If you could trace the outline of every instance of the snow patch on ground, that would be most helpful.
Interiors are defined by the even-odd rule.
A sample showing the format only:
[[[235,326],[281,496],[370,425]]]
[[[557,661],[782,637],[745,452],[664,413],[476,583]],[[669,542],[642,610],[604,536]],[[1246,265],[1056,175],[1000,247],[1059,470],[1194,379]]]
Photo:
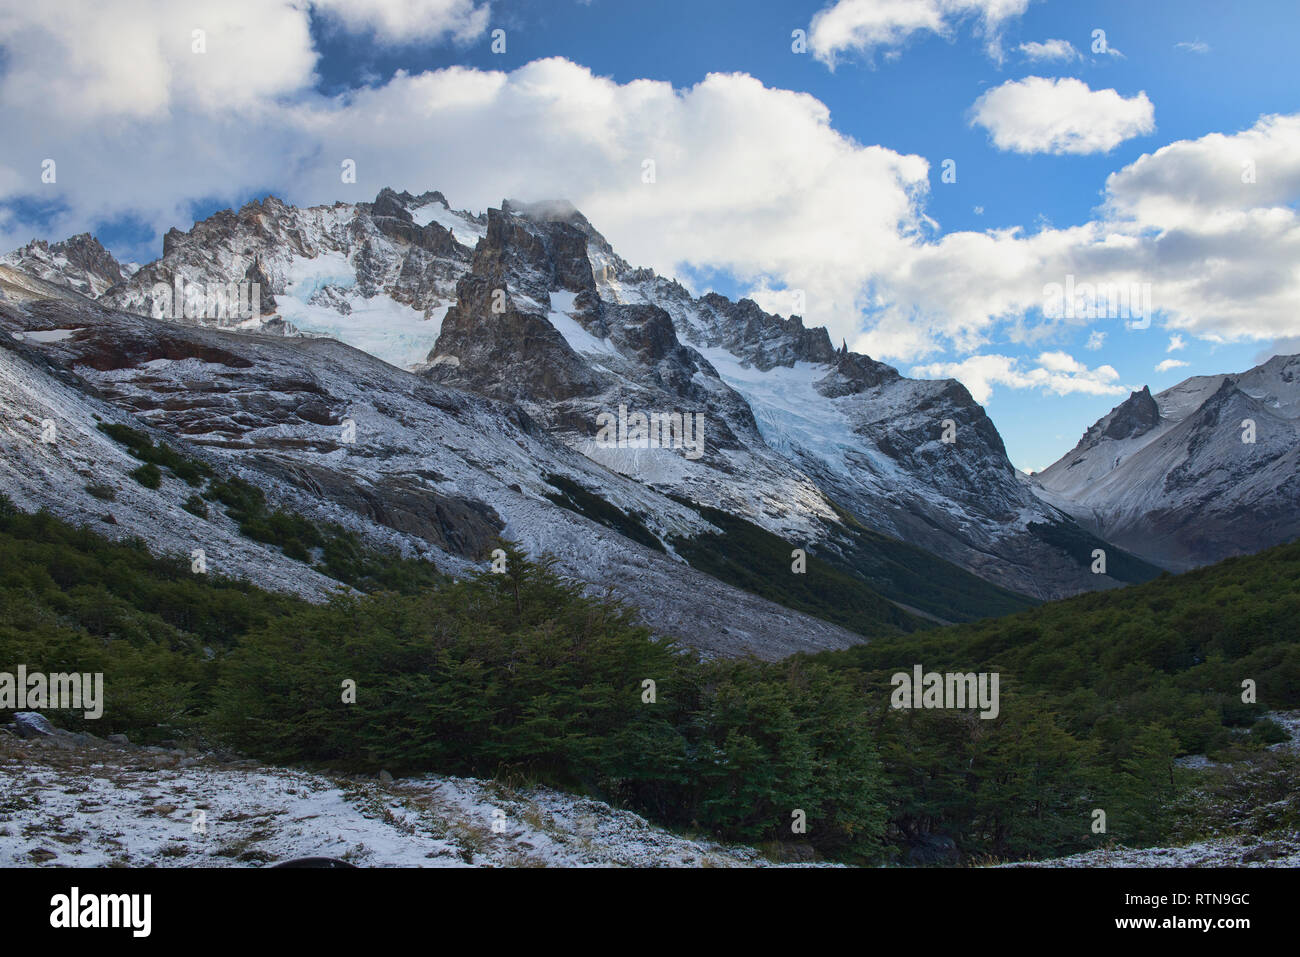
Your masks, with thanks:
[[[1273,867],[1300,867],[1300,842],[1270,843],[1266,845],[1246,843],[1234,837],[1191,843],[1183,846],[1131,849],[1120,846],[1112,849],[1097,849],[1068,857],[1036,862],[1019,862],[1000,866],[1011,867],[1092,868],[1097,867],[1120,868],[1140,868],[1163,867],[1173,868],[1254,866]],[[1279,855],[1269,860],[1243,861],[1243,856],[1258,848],[1271,847]]]
[[[187,752],[113,745],[61,733],[53,738],[24,741],[0,733],[0,866],[258,866],[299,857],[329,856],[367,867],[636,866],[702,867],[771,866],[757,850],[671,834],[626,809],[544,788],[514,790],[491,781],[428,775],[385,783],[373,778],[334,777]]]
[[[60,342],[71,338],[81,328],[69,328],[65,329],[35,330],[24,332],[24,338],[42,343]]]
[[[551,291],[550,296],[550,310],[547,318],[574,351],[584,355],[601,354],[618,357],[618,352],[610,340],[597,338],[580,325],[571,315],[575,310],[576,293],[563,291]]]

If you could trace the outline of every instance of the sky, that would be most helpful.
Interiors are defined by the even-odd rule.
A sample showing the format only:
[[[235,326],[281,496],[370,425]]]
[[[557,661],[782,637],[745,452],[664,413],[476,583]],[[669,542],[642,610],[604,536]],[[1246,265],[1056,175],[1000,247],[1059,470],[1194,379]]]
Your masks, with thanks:
[[[166,230],[271,193],[296,204],[368,201],[383,187],[442,191],[454,207],[480,211],[505,199],[571,199],[629,262],[790,315],[800,301],[805,322],[911,376],[960,378],[993,417],[1018,468],[1041,470],[1073,446],[1085,428],[1143,384],[1158,392],[1189,376],[1244,370],[1276,352],[1300,352],[1300,79],[1292,49],[1300,8],[1294,1],[1111,0],[658,0],[653,5],[609,0],[224,0],[69,0],[51,5],[0,0],[0,251],[90,230],[123,261],[156,259]],[[355,184],[340,177],[343,161],[356,163]]]

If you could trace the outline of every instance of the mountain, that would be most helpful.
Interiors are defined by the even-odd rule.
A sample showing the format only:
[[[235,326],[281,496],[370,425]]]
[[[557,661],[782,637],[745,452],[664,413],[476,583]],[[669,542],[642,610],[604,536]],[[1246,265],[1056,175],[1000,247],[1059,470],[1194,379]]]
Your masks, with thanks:
[[[519,409],[432,383],[331,339],[254,335],[158,320],[109,308],[54,285],[0,266],[0,396],[7,413],[1,425],[0,490],[26,511],[44,508],[118,538],[140,538],[155,552],[188,555],[202,547],[208,570],[319,599],[337,590],[339,582],[322,573],[315,558],[290,556],[226,500],[236,479],[261,491],[271,507],[342,527],[369,545],[424,559],[455,576],[487,567],[498,535],[517,541],[531,554],[551,553],[563,572],[623,598],[664,633],[676,635],[708,654],[780,657],[794,650],[846,646],[868,634],[916,627],[920,621],[874,593],[873,618],[858,616],[854,632],[727,585],[659,549],[645,546],[559,503],[560,486],[598,489],[607,507],[651,536],[690,536],[717,530],[694,510],[606,470],[552,439]],[[125,444],[116,426],[134,430],[183,459],[152,488],[133,476],[141,465],[138,439]],[[211,497],[203,515],[190,510],[198,494]]]
[[[1193,377],[1153,396],[1145,386],[1088,429],[1074,450],[1033,478],[1031,487],[1046,501],[1072,514],[1084,528],[1170,570],[1183,570],[1293,540],[1300,534],[1300,356],[1276,356],[1244,373]]]
[[[131,276],[136,267],[122,264],[90,234],[83,233],[52,245],[43,240],[36,240],[0,258],[0,264],[14,266],[35,277],[66,286],[74,291],[93,297],[98,296]]]
[[[80,257],[39,255],[35,243],[6,257],[23,303],[9,317],[14,330],[64,338],[22,348],[84,381],[86,389],[159,433],[228,459],[304,511],[361,513],[369,526],[396,527],[404,547],[440,550],[459,535],[481,547],[490,533],[440,527],[461,506],[439,503],[431,520],[425,495],[434,486],[529,548],[563,550],[568,570],[593,583],[617,585],[633,604],[662,613],[683,570],[706,569],[705,581],[765,596],[862,633],[1002,614],[1041,600],[1153,577],[1158,570],[1125,556],[1021,482],[990,419],[958,381],[909,380],[887,365],[832,345],[827,332],[712,293],[697,298],[676,282],[626,263],[578,210],[565,202],[505,202],[481,215],[453,209],[442,194],[381,190],[374,202],[297,208],[270,197],[165,235],[163,256],[109,284]],[[734,642],[719,604],[716,628],[684,607],[675,621],[698,645],[776,653],[778,628],[748,622]],[[630,547],[666,579],[604,566],[603,551]],[[593,553],[563,538],[578,519],[601,530],[604,545]],[[236,309],[218,294],[233,284],[257,285],[256,309]],[[663,427],[664,448],[635,431],[639,415]],[[1116,553],[1107,576],[1089,570],[1096,546]],[[357,423],[357,444],[341,448],[337,429],[346,417]],[[806,550],[812,574],[793,573],[794,549]],[[469,420],[472,433],[439,444]],[[472,560],[451,548],[446,567]]]
[[[487,229],[422,374],[448,384],[520,403],[566,443],[617,472],[746,518],[785,537],[824,542],[847,563],[861,567],[844,527],[858,524],[942,556],[1000,586],[1043,599],[1116,584],[1116,579],[1091,575],[1088,556],[1097,542],[1062,512],[1036,498],[1018,479],[994,424],[959,382],[904,379],[893,367],[833,346],[824,328],[806,329],[798,316],[782,319],[743,299],[735,303],[714,293],[696,299],[678,283],[626,264],[578,211],[566,204],[506,203],[487,212]],[[600,416],[622,407],[646,410],[703,410],[711,432],[699,459],[608,446],[600,441]],[[1153,573],[1136,562],[1122,581],[1138,580]],[[496,289],[505,295],[504,312],[491,309]],[[942,441],[950,422],[955,442]]]

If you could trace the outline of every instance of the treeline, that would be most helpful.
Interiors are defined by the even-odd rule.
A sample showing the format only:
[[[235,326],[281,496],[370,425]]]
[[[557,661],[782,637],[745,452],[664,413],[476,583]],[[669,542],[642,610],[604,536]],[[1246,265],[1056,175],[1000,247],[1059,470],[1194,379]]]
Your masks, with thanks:
[[[318,605],[190,570],[188,561],[151,556],[141,543],[116,543],[48,516],[18,513],[0,496],[0,670],[104,671],[107,709],[101,721],[57,714],[55,723],[100,734],[122,731],[141,741],[175,738],[232,748],[267,761],[307,763],[342,770],[453,773],[553,785],[631,807],[664,824],[746,842],[801,841],[838,860],[867,863],[943,859],[914,853],[949,838],[964,860],[1057,856],[1113,841],[1139,846],[1199,832],[1189,777],[1173,761],[1181,753],[1254,754],[1281,738],[1263,711],[1300,707],[1300,544],[1123,590],[1087,595],[1004,618],[882,639],[844,651],[767,663],[745,660],[706,661],[657,639],[619,604],[584,595],[580,586],[508,548],[507,572],[456,582],[435,576],[381,573],[391,556],[363,551],[369,594],[352,593]],[[917,665],[936,672],[998,672],[1000,715],[987,721],[973,711],[890,709],[891,675]],[[1220,782],[1216,806],[1236,808],[1239,796],[1231,782]],[[1255,683],[1256,703],[1241,700],[1246,680]],[[806,834],[792,830],[797,810],[807,821]]]
[[[43,514],[25,515],[0,502],[0,669],[105,672],[105,717],[87,722],[74,712],[55,715],[57,724],[102,735],[121,731],[143,741],[172,738],[228,747],[268,761],[308,763],[350,771],[433,772],[488,776],[560,786],[637,809],[662,823],[748,843],[792,837],[793,814],[801,810],[808,823],[805,839],[826,854],[862,861],[875,858],[886,821],[867,709],[846,680],[811,662],[702,661],[656,639],[621,605],[583,595],[581,588],[508,548],[507,572],[454,583],[443,579],[402,590],[343,596],[321,605],[267,593],[249,585],[191,573],[187,561],[153,558],[141,544],[112,542]]]
[[[967,855],[1013,858],[1057,856],[1112,842],[1138,846],[1222,829],[1223,815],[1211,821],[1203,807],[1186,800],[1188,789],[1204,785],[1174,762],[1182,754],[1204,754],[1221,761],[1256,753],[1287,736],[1263,713],[1300,707],[1300,544],[1292,544],[1147,584],[1050,603],[1020,614],[880,641],[810,658],[853,680],[860,696],[878,703],[876,735],[890,801],[889,841],[899,845],[925,833],[950,835]],[[998,672],[1002,712],[996,720],[979,719],[974,712],[889,710],[890,676],[916,664],[932,672]],[[1297,815],[1274,805],[1274,827]],[[1098,810],[1104,813],[1105,830],[1093,832]],[[1256,813],[1253,832],[1264,826]]]

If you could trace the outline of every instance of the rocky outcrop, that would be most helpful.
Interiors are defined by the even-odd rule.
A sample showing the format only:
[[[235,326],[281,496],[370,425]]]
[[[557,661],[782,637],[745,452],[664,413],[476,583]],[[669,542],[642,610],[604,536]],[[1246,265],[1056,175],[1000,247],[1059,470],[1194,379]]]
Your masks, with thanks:
[[[50,244],[43,240],[36,240],[0,258],[0,262],[14,267],[39,278],[61,285],[81,294],[96,297],[128,276],[129,272],[97,239],[86,232],[63,241]]]
[[[701,314],[697,334],[704,345],[722,347],[758,369],[766,371],[778,365],[788,366],[797,361],[825,364],[834,364],[838,357],[825,328],[806,329],[798,315],[785,319],[764,312],[753,300],[743,298],[735,303],[716,293],[708,293],[699,300]]]
[[[1101,438],[1119,440],[1144,435],[1158,425],[1160,417],[1159,410],[1151,394],[1148,386],[1144,386],[1141,390],[1130,394],[1129,398],[1086,432],[1084,441],[1096,441]]]

